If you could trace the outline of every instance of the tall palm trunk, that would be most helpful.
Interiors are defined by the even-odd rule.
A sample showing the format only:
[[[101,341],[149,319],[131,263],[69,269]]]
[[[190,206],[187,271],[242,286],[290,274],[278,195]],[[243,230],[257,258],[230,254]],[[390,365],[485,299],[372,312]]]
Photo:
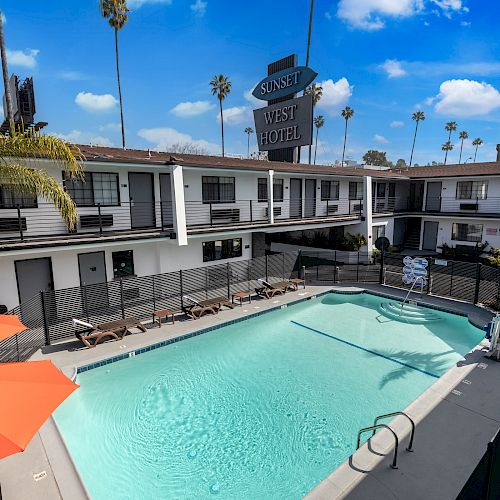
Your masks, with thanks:
[[[316,131],[315,145],[314,156],[314,166],[316,163],[316,158],[317,150],[318,140],[319,128],[317,128]]]
[[[116,66],[117,75],[118,89],[119,97],[120,113],[121,123],[122,145],[123,149],[125,149],[125,131],[124,127],[123,108],[121,85],[119,65],[119,58],[118,35],[118,30],[119,29],[115,28],[115,44]]]
[[[445,156],[444,165],[446,165],[447,161],[448,150],[445,151]],[[448,142],[452,141],[451,140],[451,129],[449,132],[449,135]]]
[[[222,104],[222,100],[219,96],[220,113],[221,123],[221,129],[222,149],[222,157],[226,156],[225,155],[224,148],[224,128],[223,113]]]
[[[250,134],[246,134],[248,135],[247,140],[247,158],[249,158],[249,146]]]
[[[347,130],[348,124],[348,120],[346,119],[345,131],[344,140],[343,150],[341,166],[344,166],[345,151],[346,145]]]
[[[464,139],[462,139],[461,144],[459,158],[459,164],[461,164],[461,160],[463,147]]]
[[[418,119],[416,122],[416,126],[414,134],[413,142],[412,147],[410,160],[409,165],[411,168],[414,151],[414,150],[416,139],[417,132],[419,123]]]
[[[474,163],[476,163],[476,157],[478,149],[479,144],[478,146],[477,144],[476,147],[474,155]]]
[[[3,75],[6,106],[7,115],[6,118],[9,122],[10,128],[13,128],[13,117],[12,96],[10,90],[8,71],[7,61],[4,36],[3,25],[2,13],[0,10],[0,48],[2,68]]]

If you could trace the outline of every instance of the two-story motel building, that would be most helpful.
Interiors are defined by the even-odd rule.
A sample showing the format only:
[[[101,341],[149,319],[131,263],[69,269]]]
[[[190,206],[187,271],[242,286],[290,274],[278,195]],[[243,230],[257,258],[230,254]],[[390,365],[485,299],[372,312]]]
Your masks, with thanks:
[[[431,252],[443,245],[475,245],[487,240],[492,247],[500,247],[500,162],[413,168],[401,171],[319,166],[252,160],[80,146],[85,159],[85,183],[66,179],[63,170],[41,159],[40,165],[62,183],[77,204],[80,217],[76,230],[70,233],[57,212],[46,200],[20,197],[0,185],[0,303],[11,308],[42,290],[58,289],[108,281],[133,275],[144,276],[264,255],[272,234],[301,230],[331,230],[365,234],[369,251],[378,235],[386,235],[395,246]]]

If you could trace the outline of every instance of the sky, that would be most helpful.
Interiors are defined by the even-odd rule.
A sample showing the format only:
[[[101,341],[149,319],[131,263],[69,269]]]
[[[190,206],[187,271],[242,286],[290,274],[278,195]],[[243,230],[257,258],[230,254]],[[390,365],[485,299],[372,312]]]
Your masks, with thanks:
[[[484,141],[477,154],[477,161],[496,160],[495,145],[500,142],[500,0],[316,0],[311,43],[310,66],[319,73],[316,82],[323,86],[323,96],[314,113],[325,117],[325,125],[319,132],[318,162],[329,163],[341,158],[345,123],[339,113],[348,104],[355,112],[348,129],[346,157],[359,161],[369,148],[387,152],[389,160],[409,159],[415,124],[411,117],[416,110],[424,111],[426,118],[419,126],[413,162],[420,164],[444,160],[441,146],[448,138],[444,127],[447,121],[456,121],[459,129],[451,136],[456,148],[449,154],[449,163],[458,161],[460,131],[468,131],[462,161],[473,155],[472,139],[479,137]],[[246,126],[254,127],[252,110],[261,105],[251,95],[252,88],[267,75],[267,63],[296,52],[299,64],[305,63],[310,0],[254,0],[250,2],[219,0],[129,0],[129,20],[119,35],[120,61],[127,148],[167,150],[174,143],[192,143],[214,154],[220,153],[220,126],[217,99],[210,94],[209,82],[215,74],[227,74],[233,87],[225,102],[226,153],[247,155]],[[38,120],[50,123],[44,130],[80,144],[121,145],[113,31],[99,13],[99,0],[56,0],[32,1],[0,0],[5,19],[5,33],[10,73],[34,77]],[[251,136],[251,151],[256,150],[255,135]]]

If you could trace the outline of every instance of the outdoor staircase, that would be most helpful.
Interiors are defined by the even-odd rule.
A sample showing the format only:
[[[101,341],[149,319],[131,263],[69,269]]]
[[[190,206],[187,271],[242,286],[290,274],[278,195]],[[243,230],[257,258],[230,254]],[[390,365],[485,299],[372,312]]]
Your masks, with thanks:
[[[429,309],[425,307],[407,303],[401,304],[389,302],[382,302],[379,307],[380,311],[387,317],[397,320],[409,323],[420,324],[438,321],[442,319]]]
[[[405,249],[413,249],[418,250],[420,242],[420,224],[412,224],[408,226],[405,239],[404,244]]]

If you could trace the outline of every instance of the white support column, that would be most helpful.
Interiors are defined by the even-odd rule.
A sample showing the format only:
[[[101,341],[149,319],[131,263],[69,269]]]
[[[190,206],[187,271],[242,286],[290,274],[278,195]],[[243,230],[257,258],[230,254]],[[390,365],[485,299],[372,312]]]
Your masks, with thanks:
[[[372,237],[372,221],[373,223],[372,214],[372,180],[371,176],[365,176],[363,179],[363,219],[362,224],[363,230],[367,243],[367,249],[369,253],[371,253],[373,244]]]
[[[270,224],[274,224],[274,170],[269,170],[268,173],[268,220]]]
[[[182,166],[176,165],[172,166],[171,183],[172,206],[173,212],[174,228],[177,235],[177,242],[178,246],[186,246],[188,243],[187,238],[186,215],[184,195],[184,189],[183,170]]]

